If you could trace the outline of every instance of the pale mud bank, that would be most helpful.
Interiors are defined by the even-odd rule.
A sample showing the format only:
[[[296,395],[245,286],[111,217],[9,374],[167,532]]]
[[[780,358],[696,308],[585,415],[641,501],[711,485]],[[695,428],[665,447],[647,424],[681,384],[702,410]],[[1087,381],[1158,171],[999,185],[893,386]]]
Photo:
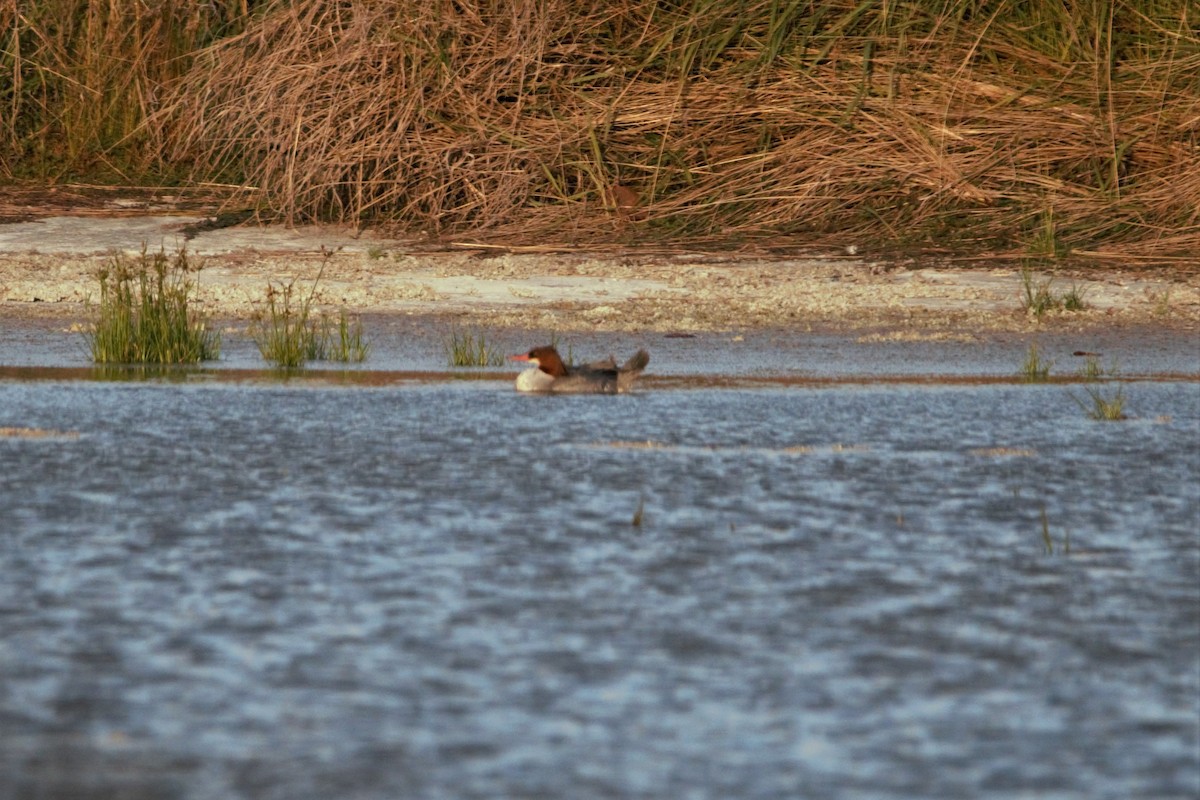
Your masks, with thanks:
[[[1022,311],[1023,279],[1016,265],[964,268],[914,262],[903,266],[852,256],[781,258],[731,253],[625,252],[511,252],[501,248],[450,247],[437,251],[363,232],[325,227],[238,227],[199,231],[203,216],[44,216],[0,224],[0,309],[6,317],[55,315],[68,319],[86,317],[98,294],[97,271],[118,252],[132,258],[144,247],[172,251],[184,247],[204,265],[197,275],[199,307],[216,316],[247,319],[263,307],[267,287],[297,280],[305,292],[324,267],[315,299],[324,308],[354,313],[448,316],[479,325],[588,331],[731,331],[781,327],[856,330],[875,341],[965,339],[981,331],[1147,326],[1200,331],[1200,278],[1194,270],[1093,269],[1083,273],[1035,274],[1035,283],[1050,282],[1051,293],[1074,291],[1086,301],[1086,310],[1033,317]]]

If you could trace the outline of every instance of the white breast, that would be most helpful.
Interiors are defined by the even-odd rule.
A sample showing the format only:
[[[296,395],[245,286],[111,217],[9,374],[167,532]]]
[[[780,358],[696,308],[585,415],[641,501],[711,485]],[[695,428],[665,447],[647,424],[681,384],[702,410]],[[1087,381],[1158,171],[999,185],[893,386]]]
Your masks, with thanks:
[[[518,375],[515,385],[517,390],[523,392],[546,392],[551,390],[551,386],[555,379],[548,374],[535,367],[525,370]]]

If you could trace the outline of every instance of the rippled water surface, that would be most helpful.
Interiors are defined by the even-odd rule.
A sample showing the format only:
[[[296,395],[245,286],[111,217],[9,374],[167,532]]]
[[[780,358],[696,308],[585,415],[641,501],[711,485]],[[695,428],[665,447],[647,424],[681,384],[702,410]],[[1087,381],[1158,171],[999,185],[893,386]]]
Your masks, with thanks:
[[[1200,790],[1200,388],[1194,382],[1127,384],[1127,422],[1091,422],[1062,386],[911,386],[662,391],[618,397],[520,397],[499,381],[360,388],[292,384],[0,382],[0,426],[40,428],[60,435],[0,438],[0,796],[13,797],[233,798],[566,797],[692,798],[883,797],[1194,798]]]

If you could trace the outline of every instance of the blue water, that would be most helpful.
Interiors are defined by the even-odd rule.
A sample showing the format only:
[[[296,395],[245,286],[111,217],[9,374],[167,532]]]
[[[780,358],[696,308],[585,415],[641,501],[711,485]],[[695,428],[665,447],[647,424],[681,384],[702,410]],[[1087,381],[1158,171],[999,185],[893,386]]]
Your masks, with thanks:
[[[1062,386],[912,386],[662,391],[615,397],[521,397],[499,381],[368,388],[280,384],[0,382],[0,426],[56,430],[59,435],[0,439],[0,797],[251,798],[676,798],[883,797],[1196,798],[1200,786],[1200,386],[1192,382],[1126,384],[1128,421],[1092,422]]]

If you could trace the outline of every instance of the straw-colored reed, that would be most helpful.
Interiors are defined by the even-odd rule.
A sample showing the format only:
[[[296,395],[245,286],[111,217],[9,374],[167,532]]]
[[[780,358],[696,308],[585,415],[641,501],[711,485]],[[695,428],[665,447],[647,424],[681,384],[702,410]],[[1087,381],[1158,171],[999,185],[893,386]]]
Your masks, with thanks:
[[[248,19],[250,0],[217,0],[205,3],[90,2],[86,0],[0,0],[0,178],[56,182],[77,177],[139,183],[162,174],[147,175],[146,167],[162,165],[148,156],[145,122],[188,70],[191,55],[237,29]]]
[[[1079,3],[960,0],[910,4],[853,0],[506,0],[352,0],[260,3],[211,46],[188,54],[190,68],[156,87],[156,101],[141,106],[147,167],[163,173],[187,167],[193,180],[233,179],[255,189],[262,209],[292,219],[380,220],[406,231],[574,242],[614,239],[723,242],[780,237],[853,242],[861,247],[928,247],[1027,256],[1042,249],[1097,258],[1154,259],[1195,256],[1200,235],[1200,14],[1189,0],[1085,0]]]

